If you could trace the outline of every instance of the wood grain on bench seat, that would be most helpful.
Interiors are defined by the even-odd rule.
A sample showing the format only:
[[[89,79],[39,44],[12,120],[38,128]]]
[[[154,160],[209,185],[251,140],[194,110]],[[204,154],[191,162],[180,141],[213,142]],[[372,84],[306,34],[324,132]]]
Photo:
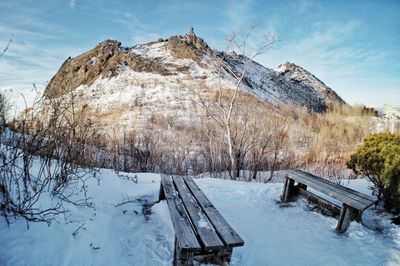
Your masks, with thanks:
[[[236,233],[190,177],[173,176],[161,175],[160,200],[166,199],[170,213],[175,232],[175,242],[174,265],[193,265],[193,257],[206,259],[207,262],[220,263],[229,263],[232,253],[234,247],[243,246],[245,241]]]
[[[183,204],[184,204],[192,222],[192,224],[197,233],[202,246],[204,249],[215,250],[222,249],[224,245],[215,231],[212,225],[205,216],[201,208],[198,203],[188,189],[184,182],[183,178],[180,176],[174,176],[173,179],[179,193],[183,200]]]
[[[174,227],[175,233],[179,242],[180,249],[191,251],[200,251],[201,247],[198,241],[195,233],[192,228],[188,215],[181,200],[176,192],[176,190],[172,181],[172,177],[166,176],[161,180],[170,214],[172,222]]]
[[[289,170],[288,173],[289,177],[316,190],[321,192],[358,210],[363,210],[367,208],[373,204],[376,200],[374,198],[349,188],[330,182],[321,178],[299,170]]]
[[[206,213],[209,219],[213,225],[216,231],[223,241],[228,247],[232,247],[243,246],[244,242],[242,238],[235,232],[222,216],[219,212],[203,193],[198,187],[195,183],[192,178],[185,178],[185,181],[188,186],[205,213]]]

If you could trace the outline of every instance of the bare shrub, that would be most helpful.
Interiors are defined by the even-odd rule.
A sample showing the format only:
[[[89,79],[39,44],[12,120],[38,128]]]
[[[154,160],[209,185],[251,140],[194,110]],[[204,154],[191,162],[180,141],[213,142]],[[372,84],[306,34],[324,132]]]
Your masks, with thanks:
[[[0,209],[8,223],[10,218],[20,216],[29,221],[50,223],[59,214],[67,212],[62,205],[66,201],[79,206],[91,206],[90,199],[87,195],[87,180],[95,175],[92,159],[95,150],[92,145],[97,138],[92,122],[83,116],[83,112],[74,106],[74,99],[71,95],[71,102],[63,102],[54,101],[48,106],[51,110],[46,121],[38,120],[33,112],[26,112],[12,123],[12,127],[2,130],[0,158],[2,159],[0,184],[0,192],[1,202]],[[57,200],[47,206],[41,206],[37,203],[44,197],[50,197]],[[82,192],[80,197],[75,196],[77,187]]]
[[[295,166],[306,170],[335,182],[340,183],[343,178],[348,178],[349,172],[346,166],[346,162],[366,135],[368,135],[372,130],[370,123],[371,117],[375,115],[374,110],[359,106],[353,107],[348,105],[330,103],[326,113],[320,114],[310,113],[300,109],[296,110],[296,118],[294,122],[295,132],[290,133],[293,137],[293,141],[299,151],[296,160]]]

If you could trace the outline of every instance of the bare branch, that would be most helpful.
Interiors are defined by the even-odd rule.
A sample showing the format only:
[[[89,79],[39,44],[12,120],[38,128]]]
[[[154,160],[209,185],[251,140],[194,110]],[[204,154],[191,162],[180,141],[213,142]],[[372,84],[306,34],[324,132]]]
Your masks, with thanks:
[[[6,46],[0,54],[0,58],[4,56],[5,52],[6,53],[10,46],[13,41],[13,36],[12,34]]]

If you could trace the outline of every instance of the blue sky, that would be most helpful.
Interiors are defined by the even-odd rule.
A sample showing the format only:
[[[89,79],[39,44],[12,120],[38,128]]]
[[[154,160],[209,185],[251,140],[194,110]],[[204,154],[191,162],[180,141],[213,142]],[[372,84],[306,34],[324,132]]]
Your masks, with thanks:
[[[257,34],[273,32],[281,40],[267,53],[257,58],[260,63],[271,68],[287,61],[293,62],[307,69],[336,91],[350,104],[361,103],[370,106],[379,107],[386,103],[400,107],[400,0],[364,1],[314,1],[310,0],[266,1],[259,0],[225,1],[98,1],[92,0],[14,1],[0,0],[0,49],[4,48],[12,34],[13,42],[4,57],[0,59],[0,90],[13,90],[13,97],[18,97],[16,92],[22,92],[31,103],[33,96],[32,83],[42,90],[68,56],[75,56],[90,49],[105,39],[117,39],[125,46],[156,40],[160,37],[166,38],[172,35],[185,34],[192,25],[197,34],[206,40],[211,47],[222,50],[225,48],[225,40],[234,31],[246,27],[250,21],[256,21],[258,25]]]

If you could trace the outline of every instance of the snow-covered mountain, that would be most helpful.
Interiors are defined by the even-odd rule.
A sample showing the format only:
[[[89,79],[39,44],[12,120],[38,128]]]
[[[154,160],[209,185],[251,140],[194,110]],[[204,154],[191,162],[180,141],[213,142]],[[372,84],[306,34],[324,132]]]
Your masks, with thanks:
[[[199,93],[209,99],[220,89],[233,89],[237,81],[233,75],[245,73],[240,89],[264,101],[276,104],[291,104],[297,106],[306,106],[309,110],[320,112],[326,109],[329,102],[345,103],[336,93],[313,75],[302,68],[292,63],[286,63],[275,69],[269,69],[246,57],[232,52],[227,53],[213,50],[191,30],[187,35],[176,36],[144,44],[139,44],[130,48],[122,47],[118,41],[107,40],[97,45],[94,49],[74,58],[68,58],[47,86],[42,101],[33,108],[42,114],[50,101],[74,98],[76,105],[87,109],[87,112],[98,118],[105,126],[111,123],[126,126],[136,122],[142,122],[155,116],[173,117],[177,120],[186,121],[199,113],[198,107],[190,99]]]
[[[396,108],[385,104],[383,110],[383,116],[391,120],[400,120],[400,108]]]
[[[280,77],[284,79],[289,86],[288,86],[292,93],[294,91],[301,95],[305,95],[309,94],[312,96],[316,91],[318,96],[323,98],[325,104],[331,102],[338,102],[344,104],[345,102],[338,96],[336,92],[327,86],[320,80],[312,74],[306,70],[301,67],[294,64],[294,63],[287,62],[280,65],[274,70],[278,73]]]

